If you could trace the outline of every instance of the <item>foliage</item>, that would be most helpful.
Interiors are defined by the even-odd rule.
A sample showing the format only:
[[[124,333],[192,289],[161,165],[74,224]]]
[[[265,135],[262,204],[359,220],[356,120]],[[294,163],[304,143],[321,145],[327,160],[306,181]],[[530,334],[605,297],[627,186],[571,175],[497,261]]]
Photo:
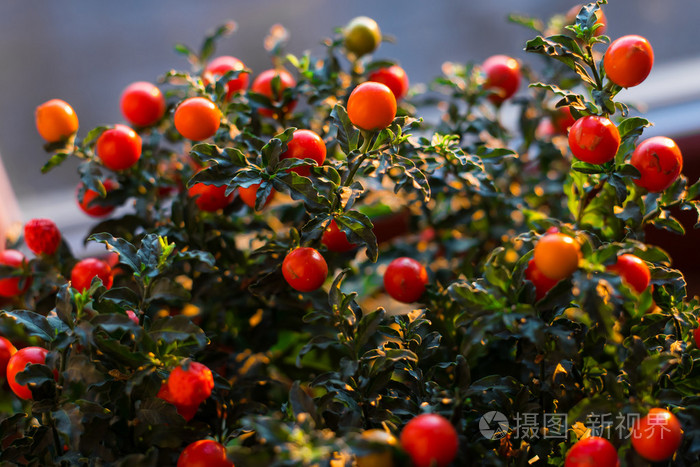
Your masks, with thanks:
[[[32,258],[23,274],[34,278],[26,294],[4,303],[0,331],[18,346],[39,345],[50,350],[46,365],[30,365],[17,379],[31,384],[34,401],[20,402],[7,389],[1,397],[0,461],[33,465],[173,465],[185,445],[208,436],[222,442],[237,465],[351,465],[353,458],[387,448],[364,441],[361,432],[380,427],[398,436],[404,424],[421,412],[440,413],[453,423],[461,441],[455,465],[563,464],[564,454],[583,433],[591,414],[643,414],[653,407],[669,407],[683,424],[684,440],[675,458],[676,465],[691,465],[700,453],[700,351],[689,341],[698,323],[698,301],[687,297],[685,280],[663,250],[643,242],[648,226],[684,233],[671,209],[698,210],[699,184],[690,185],[683,175],[663,193],[649,193],[632,182],[639,173],[628,160],[649,122],[616,99],[621,88],[606,80],[600,55],[609,38],[595,35],[594,14],[604,1],[583,6],[572,26],[557,15],[546,24],[532,18],[511,18],[538,32],[525,49],[544,57],[542,70],[525,72],[533,83],[507,106],[517,117],[515,126],[502,123],[504,110],[491,104],[479,64],[447,63],[425,94],[412,90],[390,126],[374,133],[357,130],[349,120],[345,106],[351,90],[371,71],[392,62],[347,56],[340,31],[324,42],[325,57],[284,54],[285,31],[275,28],[265,42],[274,64],[292,69],[298,83],[284,91],[279,103],[247,90],[227,101],[225,82],[251,70],[232,71],[207,83],[201,74],[220,40],[236,28],[230,22],[211,33],[198,51],[178,44],[191,69],[161,76],[169,109],[155,126],[136,129],[144,141],[139,163],[124,171],[108,171],[94,152],[102,127],[51,146],[45,173],[70,157],[79,159],[79,180],[103,196],[99,203],[130,207],[127,214],[99,222],[85,241],[103,243],[117,261],[114,287],[107,289],[98,279],[82,294],[69,286],[70,270],[77,260],[64,242],[56,256]],[[573,116],[606,115],[616,122],[623,142],[614,160],[599,166],[572,160],[564,136],[543,132],[542,125],[561,106],[570,106]],[[580,268],[538,301],[525,271],[537,240],[551,226],[578,239],[584,252]],[[156,394],[171,370],[187,358],[206,364],[215,374],[215,390],[189,423]],[[403,307],[383,293],[380,278],[389,261],[409,255],[428,267],[431,281],[419,304]],[[172,111],[185,97],[207,96],[223,111],[221,126],[212,139],[198,143],[184,141],[172,125]],[[562,439],[515,432],[495,441],[480,434],[481,416],[494,410],[513,421],[524,414],[566,414],[569,423]],[[315,247],[324,255],[332,275],[323,289],[300,295],[285,283],[280,268],[286,253],[299,246]],[[227,194],[258,184],[255,211],[237,198],[218,213],[200,211],[185,189],[197,183],[226,187]],[[321,135],[329,151],[325,163],[281,158],[296,128],[310,129]],[[622,253],[634,253],[651,268],[652,286],[639,295],[607,268]],[[322,234],[333,219],[357,249],[350,253],[334,253],[323,247]],[[624,431],[605,429],[625,465],[640,461]],[[311,166],[308,178],[288,169]],[[106,192],[105,179],[117,180],[119,188]],[[393,447],[396,463],[407,461],[402,450]],[[293,100],[299,103],[294,114],[282,112]],[[276,118],[260,116],[258,109],[271,109]],[[273,190],[278,195],[268,207],[264,203]],[[126,316],[133,309],[139,322]]]

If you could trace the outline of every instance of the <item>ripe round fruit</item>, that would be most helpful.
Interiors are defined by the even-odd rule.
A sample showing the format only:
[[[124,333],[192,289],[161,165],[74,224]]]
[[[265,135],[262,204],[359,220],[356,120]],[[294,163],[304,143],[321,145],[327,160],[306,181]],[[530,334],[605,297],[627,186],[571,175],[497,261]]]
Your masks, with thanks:
[[[72,287],[80,292],[90,288],[92,281],[94,277],[99,277],[105,288],[110,289],[113,282],[113,277],[111,268],[106,262],[96,258],[87,258],[78,262],[73,268],[71,272],[71,283]]]
[[[608,78],[614,83],[623,87],[632,87],[638,85],[644,81],[649,74],[653,65],[654,57],[652,48],[648,41],[643,37],[636,35],[628,35],[619,38],[612,42],[604,54],[603,65]]]
[[[593,436],[579,440],[569,451],[566,455],[564,467],[614,467],[619,466],[619,459],[615,447],[607,440],[601,437]]]
[[[220,56],[209,62],[205,69],[203,80],[205,85],[209,84],[210,80],[209,75],[216,80],[230,71],[241,71],[245,69],[243,62],[232,56]],[[226,90],[226,100],[230,101],[233,95],[246,90],[249,83],[249,73],[240,73],[237,78],[231,79],[225,84]]]
[[[316,249],[308,247],[298,247],[286,255],[282,265],[282,272],[285,279],[290,286],[296,290],[302,292],[311,292],[321,287],[327,278],[328,270],[327,264],[324,258]]]
[[[6,338],[0,336],[0,379],[6,379],[6,374],[7,366],[10,359],[17,351],[13,344]]]
[[[213,440],[200,440],[190,444],[183,450],[178,459],[177,467],[234,467],[234,464],[228,460],[225,447],[221,444]]]
[[[525,275],[526,279],[532,282],[536,290],[536,300],[541,300],[547,293],[550,290],[560,281],[558,280],[550,279],[537,269],[534,259],[530,259],[527,267],[525,271]]]
[[[357,245],[348,241],[347,236],[343,231],[339,229],[335,220],[332,220],[322,235],[322,242],[330,251],[339,252],[346,252],[355,249]]]
[[[284,70],[268,69],[256,77],[251,86],[251,91],[267,96],[273,103],[277,103],[282,100],[283,90],[296,86],[296,81],[288,71]],[[269,117],[274,117],[275,113],[272,109],[261,108],[257,110],[261,115]],[[282,110],[285,115],[290,112],[296,107],[296,101],[290,101]],[[273,94],[272,82],[275,77],[279,77],[279,86],[277,94]]]
[[[695,341],[696,347],[700,348],[700,327],[698,328],[696,328],[693,332],[694,339]]]
[[[42,138],[48,142],[52,143],[61,141],[71,136],[77,131],[79,124],[77,116],[72,107],[65,101],[58,99],[52,99],[38,106],[35,111],[35,121],[37,129]]]
[[[201,141],[209,138],[215,135],[220,125],[221,113],[217,106],[207,98],[201,97],[192,97],[186,99],[179,104],[174,113],[174,123],[177,130],[184,138],[196,141]]]
[[[132,125],[143,127],[154,125],[164,116],[166,109],[166,104],[164,96],[158,87],[149,82],[139,81],[131,84],[125,88],[121,95],[120,104],[121,111],[125,119]]]
[[[372,81],[368,81],[360,84],[353,90],[349,97],[347,105],[347,110],[349,118],[354,125],[362,130],[371,131],[381,130],[389,126],[395,118],[397,109],[396,99],[391,89],[384,84]]]
[[[344,41],[344,45],[347,51],[352,53],[358,57],[368,54],[377,49],[382,39],[381,31],[376,21],[371,18],[364,16],[360,16],[353,19],[347,24],[343,30]]]
[[[182,366],[177,366],[170,374],[167,381],[167,385],[171,396],[171,402],[176,405],[189,406],[197,406],[210,396],[214,385],[214,381],[212,373],[209,368],[200,363],[191,361],[187,369]]]
[[[234,197],[233,193],[226,195],[227,186],[221,186],[209,185],[202,183],[197,183],[188,189],[188,195],[191,197],[196,197],[195,202],[200,209],[207,212],[214,212],[225,207],[231,203]]]
[[[239,196],[243,201],[247,205],[252,209],[255,209],[256,198],[258,189],[261,184],[254,184],[248,187],[239,187],[238,190]],[[262,208],[268,205],[274,197],[275,191],[273,188],[268,196]]]
[[[674,140],[663,136],[656,136],[647,139],[638,145],[632,154],[630,162],[641,174],[640,179],[634,179],[635,184],[646,189],[650,192],[660,192],[665,190],[674,183],[679,176],[683,166],[683,160],[681,152]]]
[[[176,404],[173,400],[172,394],[170,392],[167,380],[166,379],[161,386],[158,393],[157,392],[157,397],[166,401],[172,404],[176,407],[177,413],[183,417],[186,421],[190,421],[196,414],[198,410],[200,403],[184,405]]]
[[[672,413],[664,409],[658,408],[652,408],[647,415],[643,417],[634,424],[631,435],[632,445],[637,453],[648,461],[655,462],[659,462],[668,459],[673,455],[680,445],[682,441],[682,429],[679,421]]]
[[[39,347],[26,347],[17,351],[10,359],[7,365],[7,381],[10,387],[17,397],[27,400],[33,399],[31,391],[27,386],[17,383],[16,379],[16,375],[24,370],[29,363],[36,364],[44,364],[49,350]]]
[[[495,104],[500,104],[514,95],[518,90],[520,83],[520,66],[517,60],[511,57],[503,55],[495,55],[486,59],[482,65],[482,69],[486,76],[485,88],[495,92],[489,94],[488,99]]]
[[[614,123],[607,118],[600,116],[591,115],[582,117],[574,122],[570,129],[568,138],[569,146],[574,156],[581,161],[593,164],[602,164],[614,159],[620,145],[621,139],[617,128]]]
[[[84,183],[80,182],[76,190],[76,197],[78,205],[83,212],[93,217],[101,217],[109,214],[116,208],[113,206],[99,204],[101,198],[99,193],[88,188],[84,193],[82,203],[79,198],[78,195]],[[116,182],[110,179],[103,180],[104,189],[108,192],[116,188],[117,186]],[[96,199],[98,202],[93,203]]]
[[[32,219],[24,225],[24,239],[28,248],[37,255],[51,255],[55,253],[60,245],[61,235],[55,223],[49,219]]]
[[[0,279],[0,296],[5,297],[12,297],[20,295],[28,289],[31,283],[31,278],[24,278],[24,283],[22,289],[20,289],[20,283],[23,278],[19,277],[7,277],[9,278]],[[11,249],[5,249],[0,254],[0,265],[5,265],[20,269],[26,260],[23,254],[19,251]]]
[[[409,455],[412,461],[412,465],[416,467],[429,467],[435,465],[442,467],[449,465],[455,458],[458,447],[458,439],[456,431],[450,422],[442,416],[435,414],[421,414],[409,421],[402,430],[400,437],[402,447]]]
[[[607,269],[618,274],[626,284],[638,293],[642,293],[649,285],[651,277],[650,271],[647,265],[643,260],[636,256],[631,254],[623,254],[618,258],[616,263],[607,267]]]
[[[142,139],[132,128],[118,123],[115,127],[104,131],[97,140],[96,147],[96,152],[105,167],[115,171],[128,169],[133,166],[137,162],[141,155],[142,149]]]
[[[560,233],[553,233],[542,236],[534,248],[534,262],[538,270],[548,278],[557,281],[565,278],[569,276],[578,269],[578,265],[581,254],[579,243],[573,238],[567,235]]]
[[[393,260],[388,266],[384,274],[383,281],[386,292],[393,298],[398,301],[405,303],[411,303],[417,301],[422,295],[428,282],[428,276],[427,271],[424,266],[414,259],[406,257],[401,257]]]
[[[300,130],[295,130],[291,140],[289,141],[287,150],[280,155],[280,160],[289,158],[304,159],[313,159],[319,166],[324,163],[326,156],[326,147],[320,136],[311,130],[302,129]],[[296,167],[289,170],[291,170],[302,176],[310,176],[310,167]]]
[[[554,130],[559,134],[563,135],[567,135],[570,128],[576,121],[572,115],[571,110],[569,106],[565,106],[556,109],[551,119]]]
[[[378,69],[372,72],[368,77],[368,81],[378,82],[387,85],[394,95],[397,101],[403,98],[407,94],[409,87],[409,79],[404,69],[397,65],[391,65],[393,66]]]

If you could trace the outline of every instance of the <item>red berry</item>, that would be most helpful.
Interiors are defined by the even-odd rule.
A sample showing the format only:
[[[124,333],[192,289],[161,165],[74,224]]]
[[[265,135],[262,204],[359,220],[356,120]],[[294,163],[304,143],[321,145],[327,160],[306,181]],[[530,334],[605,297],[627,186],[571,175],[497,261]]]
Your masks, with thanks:
[[[31,391],[26,385],[22,385],[15,381],[16,375],[25,370],[28,363],[37,364],[44,364],[49,350],[39,347],[26,347],[13,354],[7,365],[7,380],[10,387],[17,396],[22,399],[28,400],[33,398]],[[55,375],[57,379],[57,373]]]
[[[129,319],[133,322],[138,325],[139,323],[139,319],[135,312],[132,310],[126,310],[126,314]]]
[[[619,466],[619,459],[615,447],[607,440],[603,438],[592,436],[578,441],[568,452],[566,456],[564,467],[614,467]]]
[[[375,70],[368,76],[368,80],[385,84],[393,93],[397,101],[403,98],[407,94],[409,87],[409,80],[405,71],[399,65],[392,65],[392,66]]]
[[[495,104],[500,104],[514,95],[518,90],[520,83],[520,66],[517,60],[511,57],[503,55],[495,55],[486,59],[482,65],[482,69],[486,76],[486,81],[483,87],[495,91],[488,95],[488,99]]]
[[[525,275],[526,279],[532,282],[536,290],[536,300],[541,300],[560,280],[551,279],[546,276],[536,268],[534,258],[528,262],[528,265],[525,271]]]
[[[326,147],[320,136],[311,130],[302,130],[294,130],[292,138],[287,145],[287,150],[280,155],[280,160],[291,158],[302,159],[313,159],[319,166],[324,163],[326,156]],[[291,170],[302,176],[310,176],[310,167],[296,167],[289,170]]]
[[[357,245],[348,241],[347,236],[344,231],[340,230],[335,220],[332,221],[324,231],[322,238],[322,242],[330,251],[339,252],[346,252],[355,249]]]
[[[201,211],[214,212],[225,207],[230,204],[234,197],[233,193],[226,195],[227,186],[221,186],[209,185],[202,183],[195,183],[188,191],[188,195],[191,197],[196,197],[195,202]]]
[[[177,467],[234,467],[234,464],[227,459],[226,450],[222,444],[212,440],[199,440],[189,445],[183,450],[178,459]]]
[[[6,338],[0,336],[0,378],[2,379],[6,378],[6,371],[8,363],[10,359],[17,351],[13,344]]]
[[[607,162],[613,160],[619,148],[621,141],[618,129],[612,121],[605,117],[599,116],[591,115],[582,117],[574,122],[569,131],[568,140],[570,148],[574,156],[581,161],[593,164],[602,164]]]
[[[209,368],[202,364],[197,362],[190,362],[187,368],[180,366],[176,367],[170,374],[167,383],[171,398],[171,402],[176,405],[183,406],[197,406],[210,396],[214,385],[214,381],[212,373]]]
[[[652,408],[649,413],[637,421],[632,428],[631,438],[634,449],[640,456],[649,461],[654,462],[660,462],[672,457],[675,452],[680,446],[682,442],[683,432],[681,425],[676,416],[667,410],[660,408]]]
[[[71,284],[73,288],[81,292],[90,288],[93,278],[99,277],[106,289],[110,289],[112,285],[113,281],[112,271],[110,266],[106,262],[96,258],[86,258],[77,263],[73,268],[71,272]]]
[[[458,439],[456,431],[450,422],[442,416],[435,414],[420,414],[407,423],[401,432],[400,439],[402,447],[410,455],[413,467],[445,467],[453,461],[458,449]]]
[[[24,231],[24,236],[25,242],[28,248],[37,255],[51,255],[55,253],[60,245],[61,235],[55,223],[49,219],[33,219],[25,224]]]
[[[328,270],[327,263],[321,254],[313,248],[307,247],[298,247],[286,255],[282,265],[282,272],[285,279],[291,287],[300,292],[308,292],[313,291],[321,287],[327,278]]]
[[[131,128],[125,125],[118,124],[114,127],[104,131],[98,138],[95,149],[104,166],[115,171],[124,170],[130,168],[137,162],[141,155],[142,149],[142,141],[140,136]]]
[[[81,202],[78,195],[84,185],[81,181],[76,190],[76,197],[79,208],[88,215],[94,217],[100,217],[108,215],[115,209],[114,206],[104,205],[101,204],[102,200],[99,193],[88,188],[85,191]],[[117,188],[117,183],[110,179],[107,179],[102,182],[107,192]]]
[[[28,289],[31,283],[31,278],[25,278],[22,289],[19,288],[22,277],[7,277],[9,278],[0,279],[0,296],[5,297],[12,297],[20,295]],[[19,251],[11,249],[7,249],[0,252],[0,265],[5,265],[20,269],[26,260],[23,254]]]
[[[121,95],[120,106],[123,115],[128,122],[136,126],[143,127],[152,125],[158,122],[165,114],[166,106],[165,98],[159,88],[150,82],[139,81],[131,84],[125,88]]]
[[[411,303],[417,301],[424,293],[426,284],[428,283],[428,276],[425,267],[414,259],[406,257],[401,257],[393,260],[388,266],[384,274],[383,282],[386,292],[394,299],[404,303]]]
[[[296,86],[296,81],[288,71],[284,70],[269,69],[261,73],[256,77],[251,86],[251,91],[267,96],[273,104],[279,103],[282,99],[283,90]],[[265,108],[261,108],[257,110],[262,116],[273,117],[275,112],[273,110]],[[296,107],[296,101],[291,101],[281,110],[285,114],[290,112]],[[272,84],[277,76],[279,79],[279,86],[275,94]]]
[[[666,190],[680,175],[683,165],[683,159],[680,149],[673,139],[662,136],[655,136],[645,140],[636,147],[629,162],[640,172],[640,179],[633,179],[634,183],[650,192],[660,192]]]
[[[179,405],[174,402],[168,386],[167,381],[164,381],[157,395],[157,397],[166,401],[172,404],[176,407],[177,413],[181,416],[187,421],[190,421],[195,415],[198,410],[199,404],[191,405]]]
[[[607,269],[620,275],[623,281],[640,295],[649,285],[651,278],[650,270],[645,262],[637,256],[630,254],[623,254],[618,258],[616,263],[607,267]]]
[[[211,61],[206,67],[204,71],[203,80],[204,84],[208,85],[210,81],[210,76],[217,80],[229,71],[239,71],[245,69],[245,65],[238,59],[232,56],[220,56]],[[249,73],[240,73],[237,78],[229,80],[225,85],[227,91],[225,100],[230,101],[234,94],[243,91],[248,88],[249,78]]]
[[[239,196],[242,201],[252,209],[256,209],[255,208],[257,193],[260,184],[254,184],[248,187],[239,187],[238,190]],[[263,208],[269,204],[273,198],[275,194],[275,190],[273,188],[270,192],[262,208]]]

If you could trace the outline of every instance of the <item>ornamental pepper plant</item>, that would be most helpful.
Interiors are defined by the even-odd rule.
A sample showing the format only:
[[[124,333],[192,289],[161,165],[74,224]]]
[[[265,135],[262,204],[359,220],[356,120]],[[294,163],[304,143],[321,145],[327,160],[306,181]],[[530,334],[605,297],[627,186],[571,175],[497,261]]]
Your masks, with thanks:
[[[36,234],[5,246],[14,253],[0,265],[0,333],[8,349],[10,387],[0,391],[0,461],[9,465],[389,465],[580,465],[585,454],[625,466],[659,462],[696,466],[700,449],[700,352],[697,345],[698,300],[687,295],[686,281],[665,250],[645,242],[645,229],[658,228],[686,234],[673,210],[698,210],[700,185],[682,175],[683,156],[671,138],[649,139],[644,133],[652,123],[617,98],[620,91],[653,73],[653,45],[641,36],[613,43],[604,32],[603,0],[543,20],[513,16],[510,20],[533,31],[526,45],[533,64],[520,63],[509,49],[483,62],[447,62],[433,82],[395,92],[376,77],[401,65],[387,58],[380,24],[365,16],[329,33],[320,56],[285,52],[286,31],[275,25],[265,41],[268,69],[249,69],[250,58],[219,53],[236,24],[227,23],[208,34],[199,49],[177,44],[183,67],[117,90],[126,121],[78,129],[78,110],[57,99],[37,108],[37,126],[49,156],[42,173],[70,158],[78,161],[76,204],[92,225],[85,241],[106,247],[101,258],[77,258],[58,231],[42,246]],[[44,358],[11,360],[29,347]],[[644,53],[624,53],[637,42],[644,42]]]

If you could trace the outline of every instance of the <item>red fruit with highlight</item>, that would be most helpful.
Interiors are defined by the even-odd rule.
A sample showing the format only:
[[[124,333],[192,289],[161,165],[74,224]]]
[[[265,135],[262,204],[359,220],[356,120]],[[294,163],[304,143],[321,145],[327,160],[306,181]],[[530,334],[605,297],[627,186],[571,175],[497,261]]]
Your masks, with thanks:
[[[424,266],[415,260],[407,257],[401,257],[393,260],[388,266],[384,274],[383,281],[386,292],[393,298],[398,301],[405,303],[411,303],[417,301],[424,293],[428,280],[428,276],[427,271]]]
[[[504,55],[495,55],[486,59],[482,65],[482,69],[486,76],[484,87],[495,92],[488,95],[488,99],[495,104],[500,104],[511,97],[518,91],[520,84],[520,66],[517,60],[511,57]]]
[[[355,249],[357,245],[348,241],[347,236],[344,231],[340,230],[335,220],[332,221],[324,231],[322,238],[322,242],[330,251],[339,252],[346,252]]]
[[[409,89],[409,79],[404,69],[397,65],[391,65],[393,66],[378,69],[374,71],[368,76],[368,80],[385,84],[393,93],[397,101],[405,97]]]
[[[83,212],[92,217],[102,217],[107,215],[114,211],[115,207],[113,206],[101,204],[102,199],[99,193],[89,188],[85,190],[82,201],[80,201],[78,195],[83,185],[81,181],[76,190],[76,199],[79,207]],[[110,179],[103,180],[103,185],[107,192],[117,188],[117,183]]]
[[[73,268],[71,272],[71,284],[73,288],[81,292],[90,288],[93,278],[98,276],[105,288],[110,289],[113,283],[113,277],[111,268],[106,262],[96,258],[87,258],[78,262]]]
[[[326,147],[320,136],[311,130],[300,129],[294,131],[292,138],[287,144],[287,150],[280,155],[280,160],[292,158],[299,159],[313,159],[319,167],[324,163],[326,156]],[[310,176],[310,167],[296,167],[288,169],[302,176]]]
[[[61,235],[55,223],[49,219],[32,219],[24,225],[24,239],[28,248],[37,255],[51,255],[55,253],[60,245]]]
[[[298,247],[286,255],[282,265],[282,272],[285,279],[291,287],[300,292],[311,292],[321,287],[327,278],[328,270],[327,263],[321,254],[313,248],[305,247]]]
[[[44,364],[49,350],[39,347],[25,347],[12,355],[7,365],[7,382],[14,393],[21,399],[30,400],[33,398],[30,388],[25,385],[19,384],[15,379],[17,374],[25,370],[27,364]],[[55,372],[55,378],[59,377]]]
[[[0,279],[0,296],[5,297],[14,297],[23,294],[28,289],[31,284],[31,277],[27,278],[17,277],[7,277],[9,278]],[[10,266],[17,269],[21,269],[26,262],[25,256],[19,251],[11,249],[7,249],[0,252],[0,265]],[[23,287],[19,287],[23,281]]]
[[[17,351],[13,344],[6,338],[0,336],[0,379],[6,379],[6,374],[7,366],[10,359]]]
[[[190,444],[183,450],[178,459],[177,467],[234,467],[233,463],[227,459],[226,449],[223,445],[213,440],[200,440]]]
[[[158,122],[165,114],[166,106],[165,98],[159,88],[150,82],[140,81],[131,84],[125,88],[121,95],[120,104],[121,111],[124,117],[130,124],[141,127],[151,126]]]
[[[204,70],[203,81],[206,86],[210,83],[210,77],[217,80],[230,71],[241,71],[245,69],[243,62],[232,56],[219,56],[211,61]],[[226,100],[230,101],[233,95],[246,90],[249,83],[249,73],[241,73],[235,78],[231,79],[225,83],[226,91]]]

